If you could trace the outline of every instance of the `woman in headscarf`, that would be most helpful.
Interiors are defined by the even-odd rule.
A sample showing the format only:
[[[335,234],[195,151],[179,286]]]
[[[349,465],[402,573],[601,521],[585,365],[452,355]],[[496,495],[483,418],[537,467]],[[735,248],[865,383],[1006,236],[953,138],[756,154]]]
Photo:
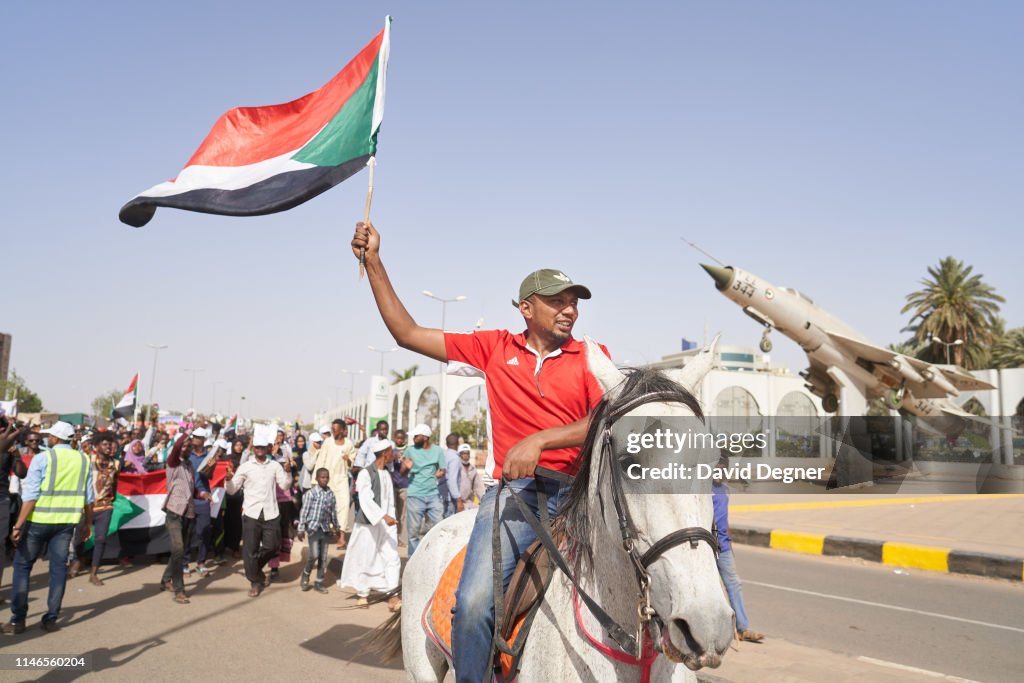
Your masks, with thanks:
[[[148,449],[146,457],[146,467],[151,471],[164,469],[167,456],[170,450],[170,438],[166,432],[161,431],[156,434],[156,442],[152,447]]]
[[[146,472],[145,463],[146,458],[144,445],[142,439],[134,439],[126,447],[124,453],[124,467],[123,471],[127,473],[135,473],[142,474]]]
[[[232,552],[234,558],[241,557],[240,553],[242,533],[242,509],[243,493],[240,489],[234,494],[226,494],[224,502],[224,547]],[[245,443],[240,437],[232,442],[228,458],[233,470],[239,469],[245,447]]]
[[[296,516],[301,509],[302,499],[302,495],[306,489],[302,489],[302,477],[304,473],[303,463],[305,454],[307,450],[307,441],[305,436],[301,433],[297,433],[294,439],[294,444],[292,448],[292,460],[294,464],[294,469],[291,473],[293,476],[293,483],[292,487],[293,491]]]

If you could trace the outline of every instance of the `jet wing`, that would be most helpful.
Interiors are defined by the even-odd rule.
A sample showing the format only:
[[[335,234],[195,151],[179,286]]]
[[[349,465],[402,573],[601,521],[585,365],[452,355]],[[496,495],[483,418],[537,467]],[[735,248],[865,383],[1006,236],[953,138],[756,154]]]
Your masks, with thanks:
[[[926,368],[930,368],[940,371],[947,380],[959,391],[974,391],[991,390],[997,387],[976,377],[961,368],[957,366],[939,366],[930,364],[924,361],[908,357],[907,360],[919,371]]]
[[[896,358],[902,358],[919,372],[928,371],[940,374],[959,391],[977,391],[994,389],[994,386],[973,376],[960,368],[939,366],[855,339],[836,333],[823,330],[839,348],[852,356],[878,365],[879,369],[894,379],[902,379],[902,375],[888,364]],[[920,398],[941,398],[947,396],[947,392],[930,382],[925,384],[911,382],[913,394]]]
[[[887,364],[897,356],[901,354],[879,347],[836,333],[823,330],[840,348],[853,357],[858,358],[874,363]]]

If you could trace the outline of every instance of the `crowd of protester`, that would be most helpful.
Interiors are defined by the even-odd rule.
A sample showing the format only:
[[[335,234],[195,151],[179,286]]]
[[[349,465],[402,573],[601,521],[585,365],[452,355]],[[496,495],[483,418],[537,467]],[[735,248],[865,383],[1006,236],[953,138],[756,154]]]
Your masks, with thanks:
[[[192,574],[205,575],[234,560],[242,559],[251,597],[257,597],[269,583],[281,580],[280,565],[291,561],[294,541],[309,543],[299,588],[329,593],[326,575],[329,546],[346,550],[337,586],[355,592],[358,605],[367,605],[370,591],[388,593],[398,586],[400,569],[399,546],[407,546],[410,556],[423,536],[442,518],[474,506],[484,491],[484,482],[472,460],[470,447],[455,434],[447,435],[445,450],[433,444],[431,428],[421,424],[411,430],[411,445],[404,430],[391,431],[387,421],[380,421],[366,438],[354,440],[348,435],[355,421],[338,419],[308,431],[296,424],[284,427],[229,428],[201,416],[188,423],[158,424],[113,424],[103,429],[57,424],[68,432],[65,446],[85,454],[91,464],[92,524],[79,527],[68,549],[68,578],[88,570],[88,582],[103,587],[100,571],[105,561],[126,565],[167,560],[161,586],[180,604],[190,603],[183,579]],[[130,555],[123,544],[117,559],[109,558],[110,524],[122,475],[160,473],[166,476],[165,527],[169,540],[166,557],[148,558]],[[0,492],[0,528],[5,532],[0,557],[0,596],[3,592],[3,568],[15,547],[9,547],[10,531],[18,517],[25,478],[33,459],[46,451],[50,431],[9,421],[0,428]],[[223,463],[223,498],[216,502],[213,482],[218,463]],[[388,607],[397,609],[401,601],[391,595]]]

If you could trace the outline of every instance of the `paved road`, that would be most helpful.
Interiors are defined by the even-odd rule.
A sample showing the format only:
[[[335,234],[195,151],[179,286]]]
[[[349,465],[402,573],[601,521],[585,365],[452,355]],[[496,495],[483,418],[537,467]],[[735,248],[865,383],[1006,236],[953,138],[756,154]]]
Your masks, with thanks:
[[[326,596],[297,590],[298,563],[283,568],[285,583],[273,585],[258,599],[248,599],[240,562],[217,571],[212,577],[191,580],[192,605],[177,605],[156,590],[162,567],[110,568],[103,571],[104,587],[92,587],[83,575],[69,582],[61,632],[46,635],[37,628],[45,593],[45,563],[40,562],[33,577],[28,633],[0,639],[0,654],[91,654],[93,672],[0,672],[0,680],[169,681],[210,677],[223,680],[272,680],[345,678],[367,683],[404,681],[400,665],[360,651],[360,638],[389,616],[384,606],[349,611],[352,601],[336,589]],[[707,679],[741,683],[768,681],[873,681],[936,681],[936,677],[891,666],[902,665],[979,681],[1010,681],[1024,668],[1024,588],[1009,582],[915,572],[899,576],[889,568],[853,560],[796,555],[758,548],[736,547],[737,559],[755,626],[770,635],[764,645],[740,644],[720,669],[707,672]],[[915,611],[896,611],[885,606],[896,606]],[[341,564],[333,559],[334,577]]]
[[[765,680],[755,677],[746,660],[761,660],[750,653],[760,648],[765,656],[780,643],[807,649],[795,656],[813,658],[815,652],[837,653],[852,660],[877,667],[878,674],[904,670],[892,666],[914,667],[943,675],[981,681],[1019,681],[1024,667],[1024,586],[1005,581],[904,570],[849,559],[809,556],[738,545],[734,548],[753,627],[770,635],[763,646],[743,644],[738,653],[729,653],[722,668],[712,674],[727,680],[744,681]],[[806,667],[787,680],[837,680],[836,662],[827,662],[828,670],[815,671]],[[867,663],[862,657],[880,661]]]

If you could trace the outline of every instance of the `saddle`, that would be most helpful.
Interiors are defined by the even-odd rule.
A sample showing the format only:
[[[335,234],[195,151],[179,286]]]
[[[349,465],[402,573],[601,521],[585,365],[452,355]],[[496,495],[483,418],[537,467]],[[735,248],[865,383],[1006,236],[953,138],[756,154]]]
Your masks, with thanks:
[[[553,570],[548,553],[540,541],[535,541],[520,557],[504,596],[504,617],[501,624],[497,624],[499,636],[505,640],[514,652],[521,653],[536,613],[553,574]],[[424,611],[422,622],[426,633],[452,664],[452,611],[456,602],[456,592],[466,558],[465,546],[449,563]],[[501,680],[511,680],[518,668],[518,656],[500,654]]]

